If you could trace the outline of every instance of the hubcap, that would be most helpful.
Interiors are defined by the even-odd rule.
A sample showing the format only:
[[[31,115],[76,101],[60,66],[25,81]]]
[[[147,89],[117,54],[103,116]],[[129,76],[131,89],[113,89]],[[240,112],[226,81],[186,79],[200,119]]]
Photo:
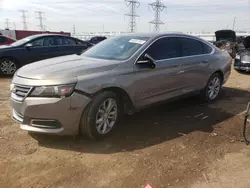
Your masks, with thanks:
[[[218,77],[214,77],[210,82],[209,86],[208,87],[208,96],[211,100],[215,99],[218,95],[221,87],[221,83],[219,82],[221,82],[219,78]]]
[[[16,69],[16,66],[14,62],[10,60],[5,60],[1,62],[1,66],[0,67],[1,71],[5,74],[11,75],[15,73]]]
[[[106,100],[101,104],[99,109],[98,110],[96,117],[96,127],[99,134],[107,134],[113,127],[117,119],[117,105],[115,100],[111,98],[110,98]]]

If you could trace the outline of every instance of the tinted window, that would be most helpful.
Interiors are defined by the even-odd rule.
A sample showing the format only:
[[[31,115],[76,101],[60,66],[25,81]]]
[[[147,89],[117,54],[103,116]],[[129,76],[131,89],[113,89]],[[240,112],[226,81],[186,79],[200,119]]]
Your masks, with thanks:
[[[64,41],[65,45],[76,45],[76,41],[75,40],[71,38],[67,38],[65,37],[64,39],[65,43]]]
[[[166,59],[171,58],[180,57],[180,51],[179,44],[176,38],[172,38],[166,38],[160,39],[155,42],[147,49],[146,53],[156,60]]]
[[[204,43],[200,43],[202,44],[202,48],[203,54],[208,54],[212,52],[212,48],[206,44]]]
[[[56,45],[54,38],[55,37],[46,37],[42,38],[36,39],[31,42],[32,44],[32,46],[52,46]]]
[[[187,56],[198,55],[203,53],[202,50],[202,46],[201,42],[200,42],[197,40],[185,38],[179,38],[179,40],[181,44],[181,48],[182,56]]]
[[[57,37],[56,40],[56,44],[59,45],[64,45],[64,39],[61,37]]]
[[[0,43],[4,43],[7,42],[7,38],[5,37],[0,37]]]

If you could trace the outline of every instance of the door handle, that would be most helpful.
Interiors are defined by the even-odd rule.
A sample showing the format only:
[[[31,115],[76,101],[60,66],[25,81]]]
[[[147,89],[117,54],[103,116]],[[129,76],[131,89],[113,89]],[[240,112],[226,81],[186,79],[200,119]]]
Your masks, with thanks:
[[[182,70],[177,73],[178,75],[181,74],[182,74],[186,71]]]
[[[205,64],[210,62],[208,61],[210,60],[205,60],[201,62]]]

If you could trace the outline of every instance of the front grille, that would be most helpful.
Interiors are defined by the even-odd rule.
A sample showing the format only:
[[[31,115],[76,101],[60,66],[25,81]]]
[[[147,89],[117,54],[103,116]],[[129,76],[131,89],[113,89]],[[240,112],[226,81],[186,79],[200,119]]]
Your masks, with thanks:
[[[11,96],[14,100],[19,101],[23,101],[26,96],[27,98],[27,96],[31,90],[32,88],[31,86],[15,85],[14,84],[12,91]]]

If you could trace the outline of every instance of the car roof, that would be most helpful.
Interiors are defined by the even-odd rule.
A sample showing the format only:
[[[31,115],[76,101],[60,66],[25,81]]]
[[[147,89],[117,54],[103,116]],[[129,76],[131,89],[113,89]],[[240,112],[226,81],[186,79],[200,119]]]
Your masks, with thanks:
[[[35,37],[48,36],[65,36],[63,37],[67,36],[65,37],[71,37],[71,36],[60,34],[49,34],[45,33],[43,34],[29,35]]]
[[[187,37],[197,38],[199,38],[192,35],[186,34],[184,34],[180,32],[166,32],[164,33],[139,33],[127,34],[124,36],[136,36],[145,37],[154,38],[171,36]]]

